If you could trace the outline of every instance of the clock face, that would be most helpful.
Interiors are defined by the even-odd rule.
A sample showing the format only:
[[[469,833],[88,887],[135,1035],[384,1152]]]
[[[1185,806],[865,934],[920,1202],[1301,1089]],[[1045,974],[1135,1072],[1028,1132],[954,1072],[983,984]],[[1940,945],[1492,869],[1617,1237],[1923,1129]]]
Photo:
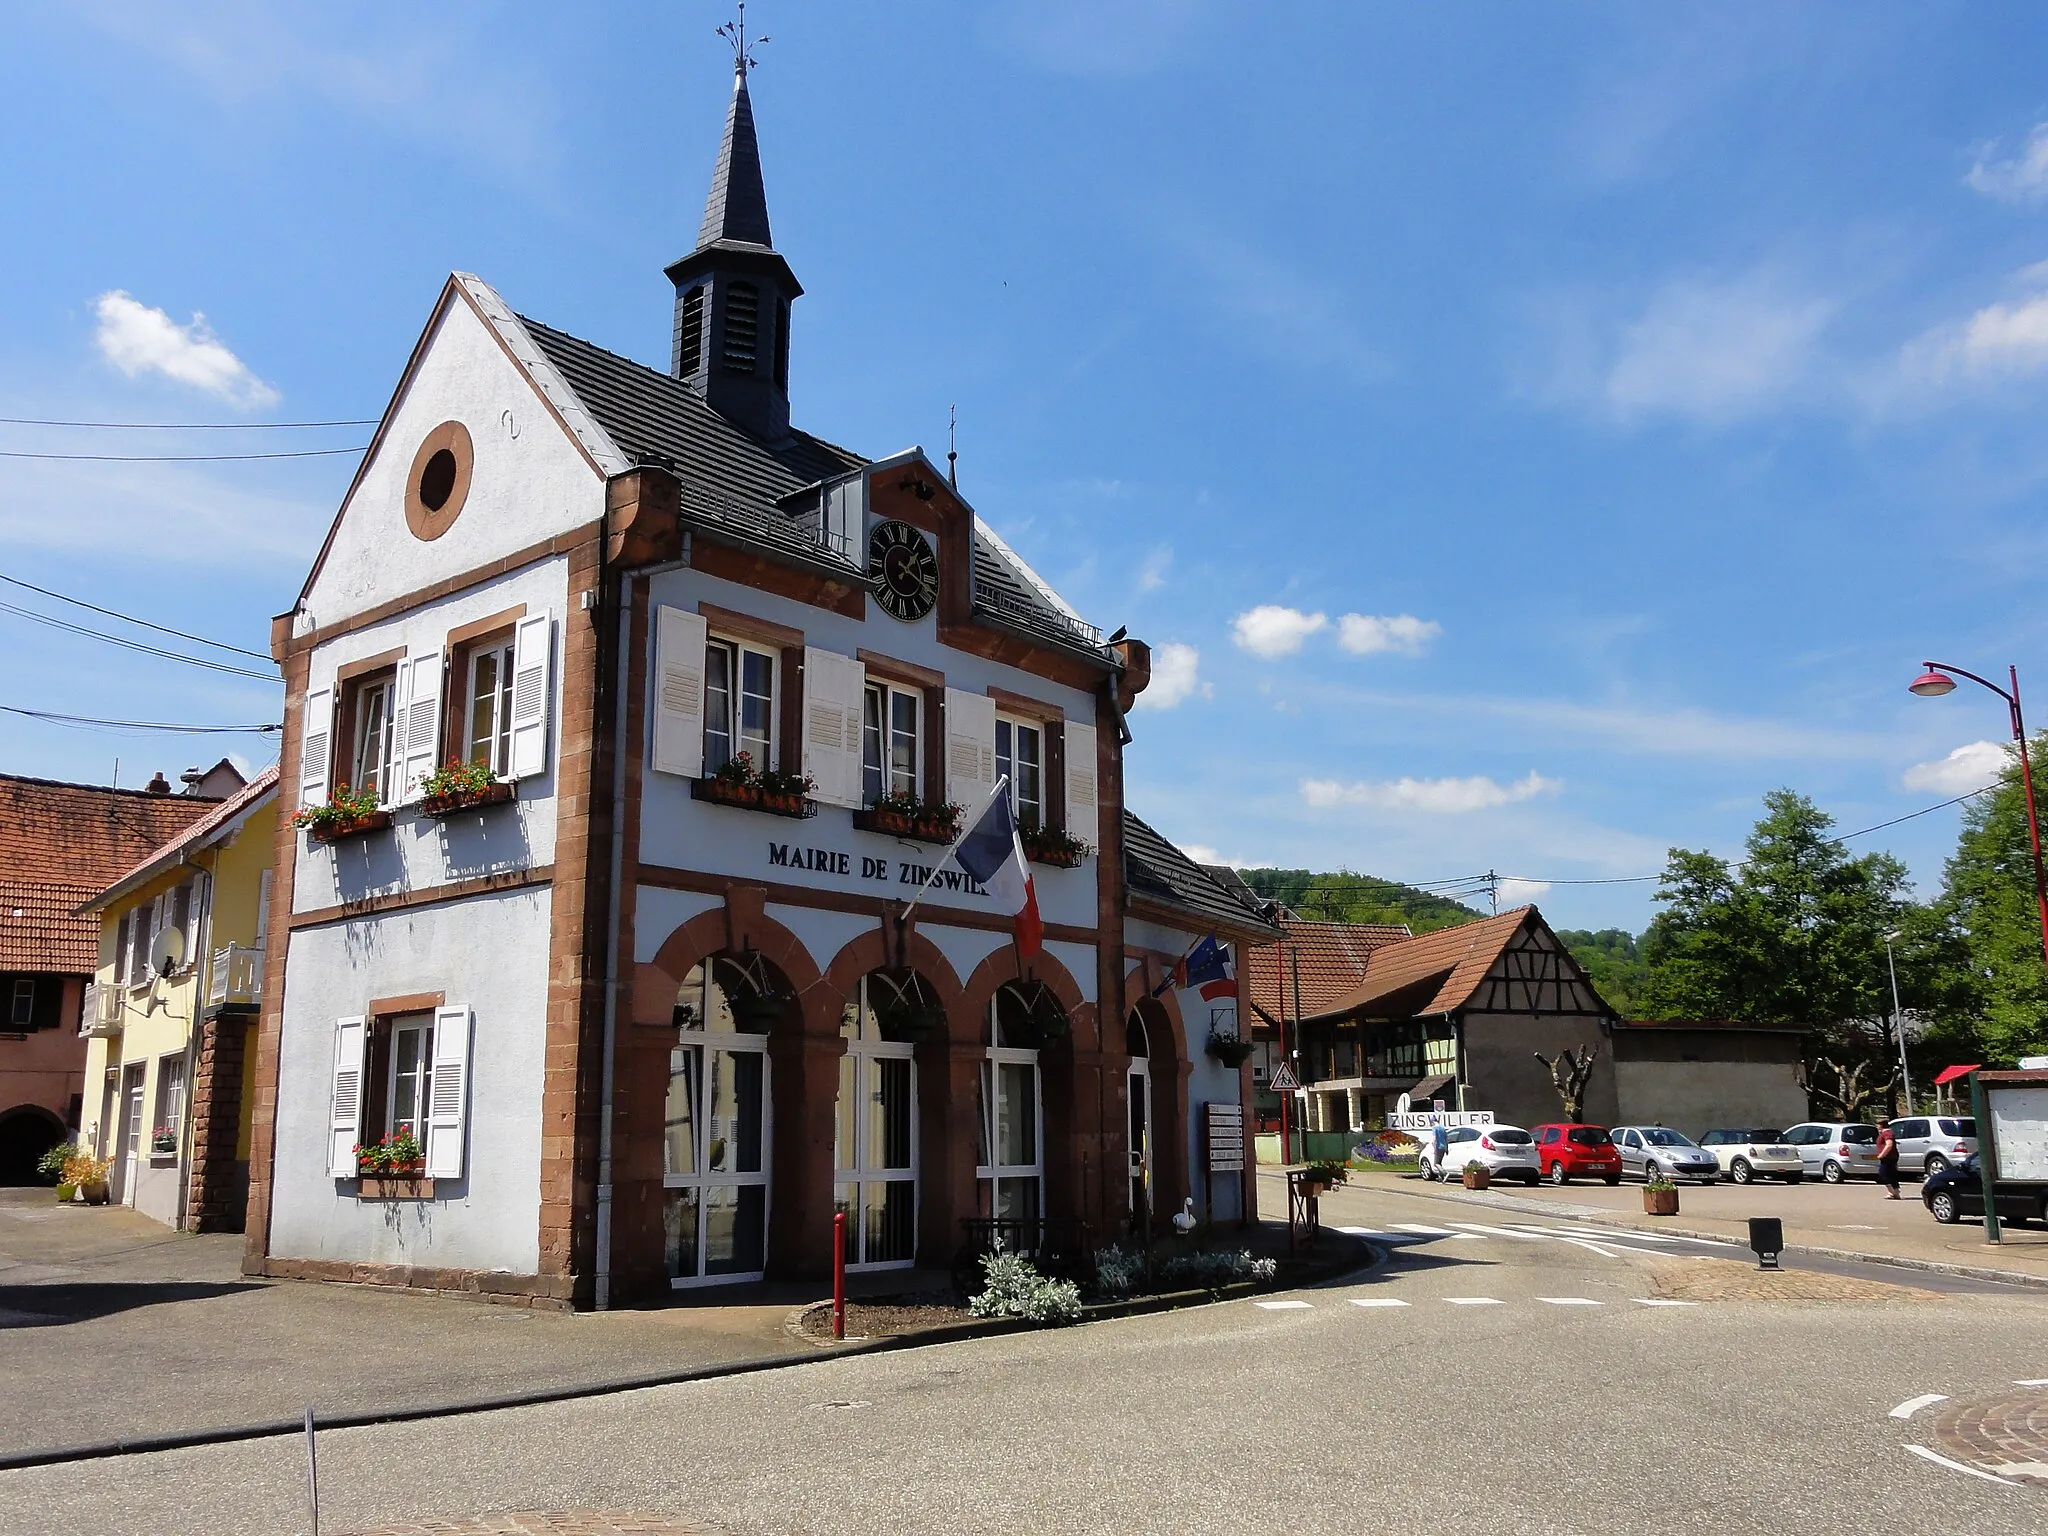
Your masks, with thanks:
[[[923,533],[905,522],[889,520],[876,524],[869,537],[868,577],[877,602],[893,617],[906,622],[917,621],[932,611],[938,595],[939,576],[937,558]]]

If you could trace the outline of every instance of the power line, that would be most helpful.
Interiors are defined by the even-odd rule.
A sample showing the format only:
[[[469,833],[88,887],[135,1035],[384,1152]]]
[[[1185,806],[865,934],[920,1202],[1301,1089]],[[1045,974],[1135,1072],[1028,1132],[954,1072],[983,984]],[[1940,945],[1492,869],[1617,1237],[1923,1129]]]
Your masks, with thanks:
[[[268,655],[163,626],[77,599],[1,573],[0,580],[26,589],[47,597],[162,633],[267,662],[274,659]]]
[[[174,463],[270,460],[360,454],[367,445],[354,447],[238,454],[156,455],[122,455],[0,451],[0,458],[33,460],[138,463]]]
[[[114,644],[140,652],[211,670],[272,682],[281,681],[277,676],[177,653],[79,625],[0,601],[0,612],[10,613],[51,627]]]
[[[188,734],[218,734],[273,733],[281,731],[281,724],[213,725],[116,720],[78,716],[5,705],[0,705],[0,711],[62,725],[155,731]]]
[[[379,424],[377,418],[322,421],[280,422],[183,423],[173,422],[151,423],[88,421],[0,417],[0,425],[16,425],[89,429],[147,430],[277,430],[325,428]]]

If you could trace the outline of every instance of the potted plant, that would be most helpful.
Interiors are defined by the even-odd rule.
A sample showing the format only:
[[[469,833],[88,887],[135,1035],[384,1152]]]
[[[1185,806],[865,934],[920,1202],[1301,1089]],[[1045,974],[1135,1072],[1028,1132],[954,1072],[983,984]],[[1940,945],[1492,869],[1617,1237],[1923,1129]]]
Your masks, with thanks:
[[[1318,1159],[1309,1163],[1308,1170],[1325,1191],[1348,1182],[1348,1168],[1344,1162],[1333,1159]]]
[[[815,781],[806,772],[786,773],[770,770],[758,775],[756,782],[761,808],[799,817],[807,813],[806,799],[816,788]]]
[[[1235,1032],[1212,1030],[1207,1039],[1206,1052],[1228,1068],[1235,1069],[1241,1067],[1251,1056],[1255,1048],[1253,1043],[1241,1039]]]
[[[729,1001],[736,1029],[744,1033],[767,1034],[783,1019],[789,999],[765,993],[749,993],[733,996]]]
[[[934,842],[950,842],[958,835],[960,818],[964,815],[964,806],[954,802],[922,801],[913,823],[913,834]]]
[[[74,1184],[60,1181],[55,1187],[56,1198],[61,1203],[71,1203],[76,1197],[78,1187]]]
[[[439,769],[420,781],[420,808],[427,816],[442,817],[468,808],[479,808],[507,802],[514,797],[514,785],[494,779],[486,763],[464,762],[452,758]]]
[[[114,1159],[97,1157],[89,1153],[81,1152],[65,1161],[60,1182],[72,1185],[86,1203],[96,1205],[107,1204],[111,1198],[107,1180]]]
[[[373,1143],[358,1143],[354,1150],[359,1177],[419,1177],[424,1171],[425,1148],[410,1128],[403,1128]]]
[[[391,812],[381,809],[376,791],[354,791],[346,783],[332,787],[326,804],[306,807],[293,814],[292,825],[305,829],[314,841],[330,844],[351,836],[383,829],[391,825]]]
[[[1468,1190],[1484,1190],[1490,1187],[1490,1170],[1486,1165],[1476,1160],[1471,1160],[1464,1166],[1462,1177],[1463,1186]]]
[[[1679,1210],[1678,1186],[1661,1171],[1650,1176],[1645,1184],[1643,1193],[1645,1213],[1651,1215],[1677,1215]]]
[[[1041,827],[1034,817],[1027,817],[1020,827],[1020,838],[1026,855],[1031,861],[1063,868],[1075,868],[1094,851],[1084,840],[1062,829]]]
[[[921,803],[915,794],[907,791],[893,791],[880,797],[865,814],[865,818],[872,830],[901,834],[906,834],[913,830]]]
[[[173,1127],[161,1126],[153,1129],[151,1136],[151,1153],[160,1155],[174,1153],[177,1149],[177,1132]]]
[[[918,1044],[943,1027],[945,1016],[943,1008],[935,1002],[909,996],[878,1013],[878,1023],[885,1040]]]

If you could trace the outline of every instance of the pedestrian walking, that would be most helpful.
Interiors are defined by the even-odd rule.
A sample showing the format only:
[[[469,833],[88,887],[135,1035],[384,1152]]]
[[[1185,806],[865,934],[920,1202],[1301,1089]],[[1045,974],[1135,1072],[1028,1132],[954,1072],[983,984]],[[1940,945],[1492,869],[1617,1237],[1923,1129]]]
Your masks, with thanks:
[[[1448,1149],[1448,1131],[1440,1117],[1432,1131],[1433,1165],[1438,1179],[1447,1178],[1444,1164]]]
[[[1899,1154],[1897,1141],[1887,1118],[1880,1117],[1877,1122],[1876,1150],[1878,1159],[1878,1180],[1888,1191],[1887,1198],[1893,1200],[1900,1199]]]

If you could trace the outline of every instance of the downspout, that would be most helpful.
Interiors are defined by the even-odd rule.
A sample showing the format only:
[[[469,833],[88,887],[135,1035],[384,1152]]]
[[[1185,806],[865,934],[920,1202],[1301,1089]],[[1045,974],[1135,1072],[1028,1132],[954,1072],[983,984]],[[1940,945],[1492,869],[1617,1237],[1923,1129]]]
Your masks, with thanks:
[[[614,676],[611,814],[603,1012],[594,1304],[597,1311],[610,1309],[614,1167],[615,1050],[620,989],[623,983],[618,955],[622,917],[622,892],[626,818],[625,795],[629,674],[632,652],[630,630],[633,580],[688,566],[692,545],[686,529],[680,558],[633,572],[616,571],[618,623]],[[603,537],[609,545],[609,509],[607,505]]]

